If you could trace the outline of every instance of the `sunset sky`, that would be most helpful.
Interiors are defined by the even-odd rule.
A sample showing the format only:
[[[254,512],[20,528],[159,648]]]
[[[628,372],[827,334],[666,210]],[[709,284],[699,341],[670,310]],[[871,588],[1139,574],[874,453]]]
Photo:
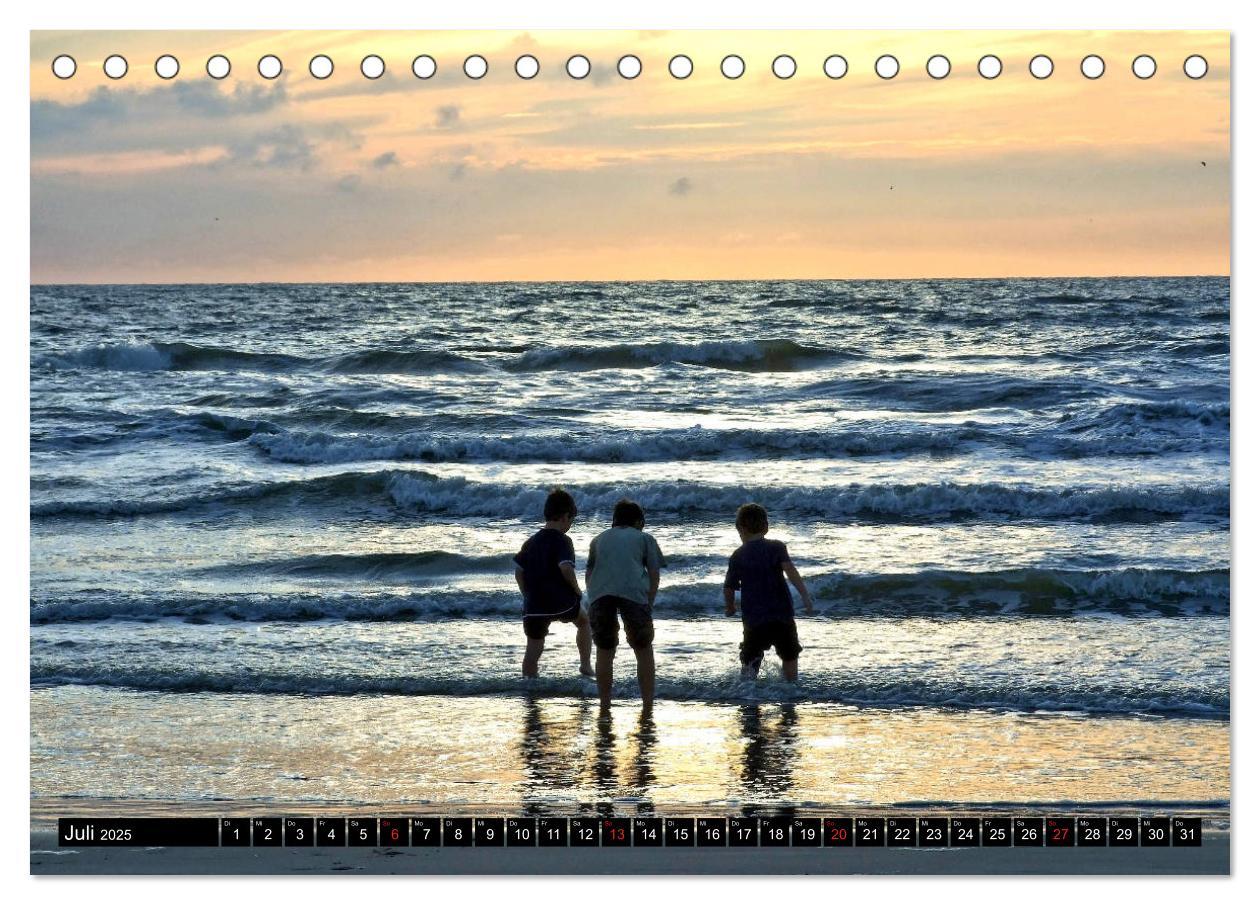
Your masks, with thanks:
[[[1226,274],[1230,263],[1229,35],[1221,32],[570,32],[33,32],[31,42],[31,265],[33,282],[187,282],[591,279]],[[111,52],[126,56],[131,70],[117,82],[104,77],[101,64]],[[543,71],[531,81],[517,77],[512,62],[525,52],[539,58]],[[156,77],[153,61],[164,52],[178,57],[182,71],[169,82]],[[61,52],[75,57],[79,72],[67,81],[53,77],[50,62]],[[875,75],[874,60],[886,52],[900,59],[900,75],[886,82]],[[221,53],[231,59],[232,73],[220,82],[206,76],[206,58]],[[1152,55],[1160,65],[1154,78],[1140,81],[1129,69],[1137,54]],[[1197,82],[1182,74],[1182,61],[1192,53],[1206,57],[1211,70]],[[723,78],[718,66],[726,54],[740,54],[748,69],[738,81]],[[473,81],[460,68],[471,52],[489,60],[489,75]],[[591,76],[572,80],[563,65],[576,52],[592,60]],[[269,82],[255,68],[264,53],[282,58],[284,74]],[[923,66],[935,52],[951,58],[952,73],[938,82]],[[366,53],[383,57],[387,73],[373,82],[358,71]],[[1106,74],[1092,82],[1078,68],[1087,53],[1106,59]],[[335,73],[320,82],[306,68],[316,53],[332,57]],[[626,81],[615,70],[623,53],[641,58],[643,75]],[[666,68],[675,53],[691,57],[695,74],[677,81]],[[437,60],[437,76],[421,81],[410,70],[417,53]],[[986,81],[975,68],[986,53],[1003,60],[1001,77]],[[848,59],[848,75],[829,80],[821,66],[831,53]],[[1054,74],[1038,81],[1027,68],[1036,53],[1053,58]],[[795,77],[776,79],[770,63],[780,53],[796,59]]]

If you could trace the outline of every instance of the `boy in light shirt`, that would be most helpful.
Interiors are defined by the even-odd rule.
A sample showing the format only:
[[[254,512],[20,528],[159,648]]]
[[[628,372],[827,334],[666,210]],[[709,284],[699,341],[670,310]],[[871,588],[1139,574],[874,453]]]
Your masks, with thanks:
[[[599,534],[591,543],[586,568],[586,584],[593,641],[596,648],[596,677],[603,713],[610,709],[613,678],[612,669],[619,638],[618,615],[625,630],[627,642],[636,655],[638,680],[645,714],[652,710],[655,689],[654,634],[652,612],[664,559],[654,538],[643,531],[645,520],[644,512],[637,503],[624,499],[614,505],[612,527]]]

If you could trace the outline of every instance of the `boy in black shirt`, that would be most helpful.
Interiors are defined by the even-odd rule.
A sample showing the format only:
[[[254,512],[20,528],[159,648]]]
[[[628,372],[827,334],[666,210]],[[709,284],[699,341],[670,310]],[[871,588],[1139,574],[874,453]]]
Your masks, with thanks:
[[[521,667],[525,678],[537,678],[539,661],[551,621],[571,622],[577,626],[577,644],[581,662],[580,671],[583,675],[595,676],[590,663],[592,640],[588,617],[581,603],[582,594],[576,578],[574,545],[567,534],[577,516],[577,508],[572,496],[561,488],[554,488],[544,503],[545,526],[528,539],[514,558],[516,566],[515,577],[524,599],[524,629],[528,642]]]
[[[738,509],[736,525],[742,544],[731,556],[724,584],[726,615],[733,616],[736,612],[736,591],[739,590],[744,634],[739,653],[745,678],[756,678],[765,653],[772,645],[781,660],[784,679],[795,681],[797,677],[797,659],[802,648],[798,640],[792,601],[785,576],[799,592],[806,614],[813,614],[812,597],[790,558],[784,542],[765,539],[769,528],[767,511],[758,504],[745,504]]]

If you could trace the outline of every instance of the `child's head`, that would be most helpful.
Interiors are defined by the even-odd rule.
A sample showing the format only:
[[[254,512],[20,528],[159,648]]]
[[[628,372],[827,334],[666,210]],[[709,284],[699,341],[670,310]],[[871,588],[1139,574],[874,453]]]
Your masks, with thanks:
[[[741,538],[767,534],[769,526],[767,510],[759,504],[749,503],[741,506],[737,512],[736,521],[736,526]]]
[[[563,531],[567,531],[571,526],[578,513],[577,506],[572,496],[561,487],[555,487],[550,492],[545,500],[543,513],[545,521]]]
[[[612,527],[628,526],[642,530],[645,523],[645,514],[640,505],[624,497],[614,505],[612,517]]]

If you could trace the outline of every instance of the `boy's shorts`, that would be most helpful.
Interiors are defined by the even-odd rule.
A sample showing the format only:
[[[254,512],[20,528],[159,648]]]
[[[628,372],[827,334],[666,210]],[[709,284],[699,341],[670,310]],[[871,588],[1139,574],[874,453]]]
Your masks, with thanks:
[[[785,620],[744,626],[744,636],[740,648],[740,659],[742,664],[746,665],[761,658],[772,645],[780,659],[786,661],[797,659],[803,648],[799,642],[796,626],[794,620]]]
[[[554,621],[573,623],[583,609],[580,600],[567,610],[557,614],[543,615],[525,615],[523,619],[523,626],[526,637],[530,639],[545,639],[549,633],[550,624]]]
[[[618,612],[624,627],[628,646],[637,651],[651,646],[654,639],[654,625],[650,607],[624,598],[608,595],[599,598],[590,604],[590,617],[593,641],[596,648],[603,650],[615,650],[619,641]]]

